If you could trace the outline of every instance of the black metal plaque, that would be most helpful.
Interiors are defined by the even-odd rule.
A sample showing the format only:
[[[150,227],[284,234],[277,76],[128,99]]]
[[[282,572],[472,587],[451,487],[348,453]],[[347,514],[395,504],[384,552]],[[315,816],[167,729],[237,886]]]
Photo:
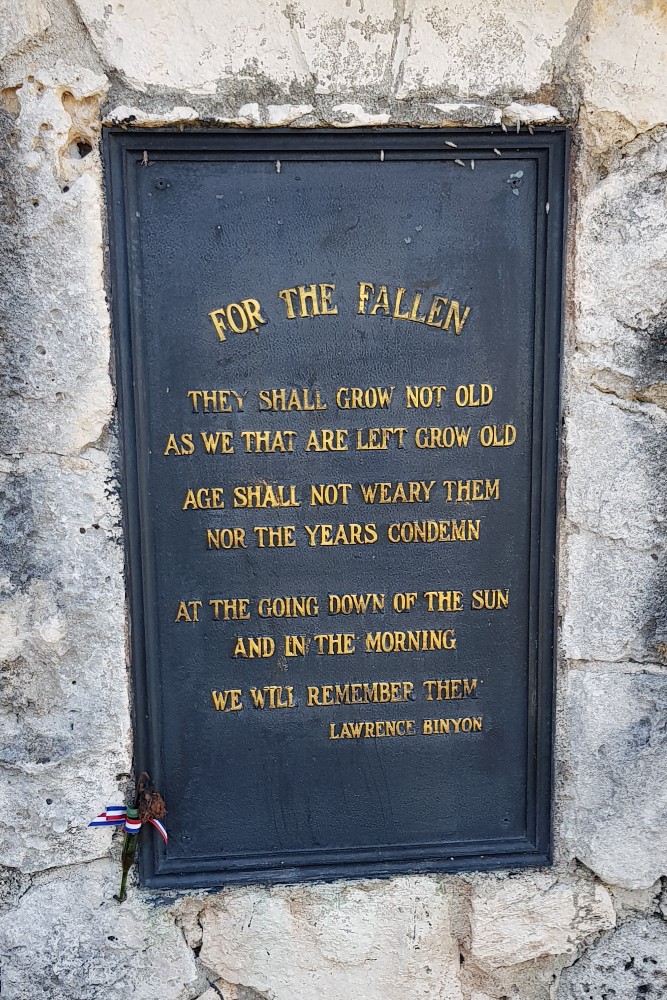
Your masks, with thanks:
[[[128,577],[130,583],[137,767],[149,771],[168,803],[168,847],[155,836],[142,852],[145,885],[200,886],[547,864],[550,859],[551,740],[561,281],[566,150],[566,132],[546,129],[530,136],[478,131],[111,131],[106,131],[114,318],[123,445]]]

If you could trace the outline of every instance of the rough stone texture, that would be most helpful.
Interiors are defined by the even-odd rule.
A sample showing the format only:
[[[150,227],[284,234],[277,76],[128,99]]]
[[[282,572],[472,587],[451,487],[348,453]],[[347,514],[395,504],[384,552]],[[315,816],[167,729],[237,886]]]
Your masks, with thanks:
[[[567,572],[561,597],[563,608],[562,648],[575,667],[563,687],[568,741],[563,760],[568,787],[563,799],[563,846],[608,882],[631,888],[648,887],[667,871],[667,802],[662,789],[667,750],[661,719],[667,654],[667,492],[656,484],[667,480],[667,379],[665,330],[667,326],[667,212],[664,195],[667,166],[667,137],[662,126],[637,139],[614,120],[605,136],[604,119],[596,115],[584,122],[584,136],[590,137],[592,149],[577,210],[574,283],[576,318],[567,400],[567,531],[563,550]]]
[[[667,837],[665,694],[667,671],[667,374],[665,370],[667,313],[667,8],[663,0],[453,0],[270,0],[0,0],[0,382],[2,390],[0,606],[0,980],[3,999],[97,1000],[118,989],[139,999],[266,1000],[451,998],[455,1000],[631,1000],[664,994]],[[564,499],[560,529],[559,709],[557,722],[556,865],[550,872],[427,878],[273,889],[253,888],[163,899],[136,888],[122,909],[112,899],[118,879],[118,841],[85,827],[89,816],[123,789],[131,758],[121,523],[108,311],[105,293],[102,171],[98,145],[101,122],[282,127],[487,126],[524,130],[540,123],[569,121],[574,133],[564,369]]]
[[[576,0],[518,0],[510,5],[460,0],[443,5],[415,0],[407,5],[408,37],[406,43],[409,55],[405,62],[399,96],[407,96],[416,91],[436,91],[444,88],[463,97],[516,92],[516,80],[521,79],[523,92],[534,93],[550,80],[552,55],[565,40],[569,22],[577,6]]]
[[[596,945],[573,967],[564,971],[556,995],[556,1000],[636,1000],[648,997],[657,999],[667,995],[667,929],[664,922],[657,919],[640,919],[619,928],[613,936],[605,938]]]
[[[263,3],[257,0],[240,5],[226,4],[224,20],[215,0],[183,0],[166,8],[148,3],[137,18],[134,6],[97,0],[78,0],[78,7],[106,62],[121,71],[131,83],[141,86],[154,84],[200,92],[214,92],[218,79],[235,75],[266,78],[285,87],[314,83],[317,94],[377,91],[404,99],[415,94],[449,92],[463,97],[511,91],[519,77],[526,92],[533,92],[549,81],[551,52],[563,42],[577,0],[517,1],[509,8],[481,1],[472,5],[461,0],[443,7],[414,0],[392,6],[384,0],[325,0]],[[178,33],[182,44],[173,46],[174,33]]]
[[[6,530],[0,571],[3,596],[0,641],[2,660],[0,763],[0,863],[30,872],[103,854],[109,835],[93,836],[85,827],[92,802],[104,801],[116,788],[115,774],[129,769],[129,729],[125,657],[122,560],[118,499],[112,495],[114,449],[105,438],[114,402],[109,377],[109,325],[104,293],[99,160],[96,153],[81,157],[77,143],[91,141],[98,132],[99,103],[106,85],[105,78],[62,64],[35,75],[16,90],[18,113],[12,125],[12,198],[4,198],[2,225],[5,282],[0,297],[0,314],[6,334],[2,347],[2,380],[4,388],[2,494]]]
[[[8,1000],[70,1000],[95,1000],[116,991],[140,1000],[178,1000],[197,979],[194,957],[166,912],[148,910],[136,895],[121,907],[110,897],[109,884],[117,880],[118,866],[108,862],[95,862],[38,882],[23,895],[15,908],[0,917],[0,953],[11,956],[11,961],[3,961],[2,996]]]
[[[24,0],[23,4],[17,5],[8,0],[1,0],[0,5],[0,63],[10,54],[38,38],[49,27],[50,19],[44,4],[37,0]]]
[[[479,881],[472,890],[470,915],[470,953],[480,966],[491,969],[503,968],[547,956],[574,953],[587,938],[616,925],[616,915],[610,894],[602,885],[584,881],[559,881],[556,876],[540,873],[509,878]]]
[[[667,244],[664,184],[667,167],[667,137],[661,128],[636,145],[636,155],[623,158],[618,169],[595,185],[579,207],[577,233],[577,347],[572,366],[581,390],[572,396],[567,425],[568,458],[567,513],[577,530],[571,540],[571,579],[563,633],[565,651],[572,659],[666,662],[667,610],[665,587],[667,496],[655,485],[667,473],[667,373],[665,343],[667,319]],[[585,601],[586,590],[604,599]]]
[[[292,83],[306,81],[310,75],[297,41],[278,3],[263,3],[259,0],[247,0],[242,4],[225,4],[223,17],[218,0],[185,0],[168,4],[106,3],[102,0],[79,0],[77,7],[106,63],[121,72],[129,84],[141,88],[149,84],[204,93],[215,93],[217,81],[225,77],[266,77],[287,90]]]
[[[644,403],[654,403],[664,410],[667,403],[667,356],[664,338],[667,288],[664,180],[667,167],[667,140],[665,127],[656,128],[631,142],[629,132],[617,132],[611,122],[611,133],[617,148],[617,156],[595,165],[603,176],[582,195],[577,211],[577,342],[582,354],[572,357],[577,370],[587,377],[597,390]],[[601,132],[608,120],[596,118]]]
[[[390,995],[433,1000],[463,1000],[458,978],[459,950],[452,931],[447,895],[435,879],[416,877],[412,879],[394,879],[381,886],[364,884],[281,888],[251,895],[244,891],[228,892],[204,912],[202,961],[230,983],[248,987],[277,1000],[318,1000],[324,994],[332,1000],[383,1000]]]
[[[664,121],[667,102],[667,50],[664,43],[667,26],[667,8],[662,0],[642,0],[629,4],[624,0],[594,0],[587,29],[582,42],[581,52],[583,65],[581,70],[585,103],[600,109],[622,115],[636,127],[645,129]]]
[[[618,886],[611,886],[610,890],[612,894],[614,905],[620,922],[624,922],[630,917],[635,917],[637,913],[650,914],[656,914],[660,912],[660,901],[663,888],[662,879],[645,889],[629,889]]]
[[[667,729],[663,708],[667,694],[667,674],[630,673],[617,671],[611,664],[604,670],[598,664],[594,671],[570,671],[567,693],[571,745],[577,748],[572,760],[571,795],[564,832],[571,840],[580,860],[607,881],[631,888],[648,888],[667,868],[667,835],[663,826],[667,807],[667,789],[664,779],[664,765],[667,752]]]

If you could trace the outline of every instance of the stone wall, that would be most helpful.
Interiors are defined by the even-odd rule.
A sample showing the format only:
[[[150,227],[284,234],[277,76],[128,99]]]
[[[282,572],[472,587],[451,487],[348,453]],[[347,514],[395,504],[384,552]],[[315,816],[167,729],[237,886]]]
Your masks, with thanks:
[[[585,1000],[667,996],[667,721],[667,372],[667,3],[656,0],[139,0],[0,0],[0,301],[2,406],[0,582],[0,774],[0,996],[8,999],[97,1000],[113,990],[141,1000],[316,1000]],[[524,129],[537,122],[567,122],[573,131],[565,350],[555,823],[556,864],[548,870],[233,890],[178,898],[134,889],[124,907],[112,900],[118,877],[118,838],[86,827],[91,812],[123,791],[132,764],[117,441],[105,276],[104,209],[99,141],[102,123],[198,122],[217,124],[313,126],[495,124]]]

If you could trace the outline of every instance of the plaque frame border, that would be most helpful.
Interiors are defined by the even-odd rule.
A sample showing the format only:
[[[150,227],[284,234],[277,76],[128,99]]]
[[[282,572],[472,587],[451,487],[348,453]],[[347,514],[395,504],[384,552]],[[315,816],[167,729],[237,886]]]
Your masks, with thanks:
[[[410,159],[418,153],[444,159],[473,159],[496,149],[509,160],[513,152],[538,159],[538,201],[550,206],[536,227],[536,260],[543,270],[536,284],[536,331],[543,330],[543,343],[536,338],[533,405],[532,511],[539,508],[539,526],[531,519],[530,590],[537,595],[529,614],[529,634],[543,637],[531,660],[528,763],[528,838],[456,844],[298,852],[291,857],[229,858],[226,868],[218,858],[166,864],[160,838],[146,838],[140,853],[140,883],[150,889],[213,889],[231,884],[289,883],[350,878],[372,878],[414,873],[446,873],[549,866],[552,862],[553,735],[556,674],[556,567],[559,506],[561,401],[560,392],[570,130],[563,126],[536,127],[531,134],[511,134],[499,129],[393,127],[340,129],[166,127],[160,128],[104,126],[103,139],[108,246],[107,274],[112,323],[112,365],[117,396],[127,606],[129,611],[135,773],[148,770],[161,788],[161,727],[150,708],[160,703],[158,677],[147,668],[151,624],[154,619],[154,593],[143,567],[151,561],[141,529],[144,475],[137,456],[148,445],[137,415],[141,402],[141,361],[136,346],[140,331],[141,297],[139,284],[130,267],[139,249],[131,237],[136,216],[131,166],[144,162],[144,156],[174,158],[189,154],[233,154],[270,160],[289,154],[293,160],[326,153],[337,158],[373,154]]]

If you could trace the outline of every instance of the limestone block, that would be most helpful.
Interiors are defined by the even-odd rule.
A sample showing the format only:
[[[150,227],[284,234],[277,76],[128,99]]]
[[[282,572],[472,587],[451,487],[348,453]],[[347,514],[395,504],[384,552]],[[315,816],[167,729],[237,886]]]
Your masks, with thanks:
[[[620,400],[612,394],[582,390],[572,397],[567,420],[567,449],[568,469],[566,503],[568,519],[587,530],[612,540],[622,541],[628,547],[647,551],[644,575],[653,576],[649,553],[667,542],[667,504],[661,484],[667,476],[667,453],[664,442],[667,435],[667,413],[655,406],[640,405],[632,401]]]
[[[6,332],[2,348],[1,379],[8,398],[6,417],[14,453],[77,453],[100,437],[112,414],[113,396],[109,374],[110,339],[104,280],[102,221],[101,164],[92,144],[97,143],[99,102],[105,91],[106,79],[59,63],[51,72],[37,74],[18,89],[20,112],[14,124],[15,151],[12,172],[5,183],[13,189],[15,213],[0,224],[6,251],[1,262],[5,280],[0,288],[0,323]]]
[[[666,633],[666,609],[660,576],[662,570],[658,553],[634,549],[620,541],[609,540],[589,531],[579,530],[571,533],[567,541],[567,572],[560,584],[564,613],[562,631],[563,650],[568,658],[575,660],[618,661],[629,660],[654,664],[664,660]],[[600,483],[600,490],[610,489],[610,485]]]
[[[620,926],[612,935],[603,938],[583,955],[576,964],[562,972],[559,985],[555,993],[555,1000],[587,1000],[607,997],[620,1000],[645,997],[660,998],[667,994],[667,923],[654,918],[636,920]]]
[[[448,899],[437,879],[417,877],[364,883],[280,887],[272,890],[230,890],[213,902],[200,916],[203,927],[202,962],[225,980],[279,1000],[319,1000],[325,995],[331,1000],[385,1000],[391,996],[408,996],[413,1000],[462,1000],[458,978],[459,951],[451,930]]]
[[[27,44],[38,39],[49,26],[51,22],[48,12],[41,0],[0,0],[0,63],[9,55],[19,50]]]
[[[108,862],[98,862],[64,871],[36,884],[24,894],[15,909],[0,916],[0,952],[2,956],[2,995],[9,1000],[97,1000],[104,995],[127,995],[139,1000],[181,1000],[188,985],[197,980],[194,957],[166,909],[151,909],[135,891],[122,906],[112,898],[118,884],[119,866]]]
[[[408,29],[407,17],[389,0],[297,0],[282,3],[282,9],[308,68],[317,95],[373,92],[385,96],[391,93],[404,56]]]
[[[403,57],[403,73],[397,96],[404,98],[445,89],[462,97],[534,92],[551,79],[553,51],[565,41],[569,20],[577,7],[576,0],[516,0],[510,6],[479,1],[460,0],[438,5],[428,0],[415,0],[408,8],[409,32]]]
[[[648,888],[667,871],[667,788],[664,779],[667,768],[667,734],[664,723],[664,706],[667,695],[667,676],[657,673],[623,671],[617,666],[596,664],[594,670],[569,670],[565,692],[568,733],[563,751],[563,765],[568,775],[568,794],[564,801],[562,834],[569,851],[607,883],[633,889]]]
[[[105,92],[106,78],[58,61],[17,86],[18,115],[12,122],[12,168],[2,176],[3,199],[0,220],[2,240],[0,318],[3,334],[0,374],[4,399],[2,486],[3,547],[0,553],[0,585],[3,601],[0,616],[1,691],[0,700],[0,862],[29,873],[103,855],[108,848],[109,834],[86,830],[87,821],[117,793],[116,775],[130,766],[123,563],[113,449],[104,438],[113,413],[109,329],[103,274],[101,171],[96,146],[99,129],[99,104]]]
[[[116,773],[127,771],[131,760],[125,646],[123,555],[118,533],[118,500],[107,496],[106,484],[112,475],[108,456],[93,448],[77,460],[54,456],[25,458],[4,484],[2,504],[21,512],[19,520],[7,522],[0,572],[5,572],[3,611],[0,620],[2,694],[0,705],[0,863],[29,872],[103,854],[108,849],[109,833],[87,829],[86,824],[117,792]],[[21,580],[20,569],[31,575],[29,580]]]
[[[667,310],[667,209],[664,198],[664,176],[667,169],[667,130],[660,130],[625,147],[626,155],[617,169],[584,193],[577,211],[575,286],[577,322],[576,335],[579,352],[572,360],[577,369],[595,385],[628,398],[653,402],[667,408],[667,371],[664,338]]]
[[[667,496],[662,486],[667,468],[667,379],[663,344],[667,290],[667,275],[663,265],[667,254],[666,217],[661,178],[667,165],[667,142],[660,136],[646,140],[621,168],[596,188],[585,203],[581,237],[578,241],[579,267],[578,297],[581,319],[576,330],[582,349],[573,357],[578,385],[585,378],[600,394],[571,393],[567,440],[568,465],[567,508],[570,517],[593,533],[571,539],[567,605],[563,634],[567,656],[579,659],[625,659],[664,663],[667,637],[667,607],[665,603],[663,577]],[[623,541],[623,545],[609,543],[602,536]]]
[[[551,79],[553,54],[565,41],[577,0],[539,0],[538,4],[518,0],[508,9],[477,0],[473,5],[460,0],[441,9],[425,0],[412,0],[399,8],[387,0],[272,0],[220,5],[216,0],[175,0],[166,7],[155,0],[107,3],[103,0],[77,0],[77,7],[105,61],[137,88],[156,85],[214,94],[219,81],[241,94],[240,81],[272,82],[285,90],[291,85],[309,86],[318,94],[372,93],[377,96],[417,97],[447,91],[462,97],[534,92]]]
[[[645,0],[630,4],[623,0],[606,0],[591,4],[589,19],[581,41],[583,64],[579,71],[583,85],[584,101],[600,109],[618,113],[640,128],[649,128],[667,119],[667,9],[661,0]]]
[[[560,880],[553,874],[534,873],[506,878],[481,879],[473,885],[471,897],[470,924],[471,931],[470,950],[472,958],[484,968],[493,970],[518,964],[546,956],[562,955],[574,952],[591,935],[614,926],[616,917],[611,898],[606,889],[591,881]]]
[[[246,0],[241,4],[211,0],[173,0],[168,4],[155,0],[127,0],[123,3],[100,0],[76,0],[79,12],[107,64],[124,74],[130,84],[140,89],[151,85],[215,94],[218,80],[227,80],[242,93],[248,93],[248,79],[269,80],[285,88],[294,83],[310,81],[310,71],[281,4],[275,1]]]
[[[582,105],[579,111],[578,126],[580,130],[582,145],[586,150],[587,156],[593,160],[602,161],[610,154],[617,160],[614,166],[618,167],[619,154],[623,147],[633,142],[636,138],[638,133],[636,128],[624,117],[613,112],[599,110],[593,106]],[[605,174],[609,175],[609,170],[605,169]]]

